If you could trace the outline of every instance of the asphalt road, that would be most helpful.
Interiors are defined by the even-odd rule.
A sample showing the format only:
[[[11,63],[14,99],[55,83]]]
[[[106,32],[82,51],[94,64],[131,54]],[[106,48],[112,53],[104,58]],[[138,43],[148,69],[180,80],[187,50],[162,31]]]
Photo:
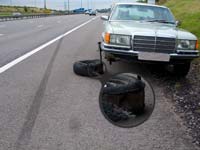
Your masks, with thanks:
[[[90,17],[84,15],[80,17],[80,15],[71,15],[69,16],[64,16],[52,17],[33,19],[26,20],[12,21],[4,22],[0,22],[0,46],[1,44],[0,51],[1,51],[0,56],[0,66],[2,66],[6,64],[12,60],[30,51],[58,36],[73,28],[90,19]]]
[[[152,83],[156,94],[156,106],[152,115],[148,121],[138,127],[127,129],[117,127],[109,123],[102,115],[98,103],[101,84],[98,80],[76,76],[73,72],[73,63],[78,60],[93,59],[98,58],[97,43],[100,40],[103,27],[102,21],[98,17],[93,20],[88,16],[80,15],[69,16],[53,17],[0,23],[0,66],[2,67],[16,59],[64,33],[71,31],[62,38],[53,42],[36,53],[14,65],[0,74],[0,150],[86,150],[90,149],[111,150],[175,150],[194,150],[195,148],[191,142],[191,138],[187,135],[186,128],[182,124],[180,118],[173,112],[172,105],[164,94],[162,85],[154,80],[151,74],[145,66],[131,64],[118,62],[108,67],[108,73],[127,72],[134,72],[142,74]],[[88,22],[75,30],[71,30],[85,22]]]

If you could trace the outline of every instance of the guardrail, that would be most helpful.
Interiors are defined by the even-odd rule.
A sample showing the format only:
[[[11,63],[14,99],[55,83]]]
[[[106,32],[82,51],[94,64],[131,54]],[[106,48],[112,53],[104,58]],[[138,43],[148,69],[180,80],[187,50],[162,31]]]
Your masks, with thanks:
[[[68,15],[72,15],[76,13],[71,13],[69,14],[41,14],[27,15],[12,16],[0,16],[0,22],[6,21],[19,20],[28,19],[37,18],[46,17],[55,16]]]

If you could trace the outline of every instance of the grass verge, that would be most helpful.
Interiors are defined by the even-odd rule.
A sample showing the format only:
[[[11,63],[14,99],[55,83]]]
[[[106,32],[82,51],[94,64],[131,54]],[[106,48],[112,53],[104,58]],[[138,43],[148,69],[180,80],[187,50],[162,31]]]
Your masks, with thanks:
[[[164,5],[170,8],[173,13],[174,14],[176,19],[181,21],[181,25],[180,28],[182,28],[191,32],[197,36],[199,41],[199,46],[200,44],[200,1],[198,0],[168,0]],[[200,47],[199,48],[200,50]]]

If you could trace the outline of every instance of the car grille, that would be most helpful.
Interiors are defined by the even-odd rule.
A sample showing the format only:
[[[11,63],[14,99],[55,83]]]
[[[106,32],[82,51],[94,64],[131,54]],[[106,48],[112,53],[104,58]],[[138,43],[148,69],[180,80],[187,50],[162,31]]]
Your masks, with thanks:
[[[171,53],[175,51],[176,45],[176,39],[174,38],[159,37],[147,36],[134,36],[133,45],[133,49],[136,51],[153,52],[154,52]]]

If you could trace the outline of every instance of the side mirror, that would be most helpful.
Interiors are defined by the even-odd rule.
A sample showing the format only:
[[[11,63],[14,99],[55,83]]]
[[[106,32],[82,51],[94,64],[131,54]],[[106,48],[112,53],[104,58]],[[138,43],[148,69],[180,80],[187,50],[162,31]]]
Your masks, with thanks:
[[[175,22],[176,26],[180,26],[181,25],[181,21],[176,20],[178,21]]]
[[[102,20],[106,21],[110,18],[107,16],[101,16],[101,18]]]

